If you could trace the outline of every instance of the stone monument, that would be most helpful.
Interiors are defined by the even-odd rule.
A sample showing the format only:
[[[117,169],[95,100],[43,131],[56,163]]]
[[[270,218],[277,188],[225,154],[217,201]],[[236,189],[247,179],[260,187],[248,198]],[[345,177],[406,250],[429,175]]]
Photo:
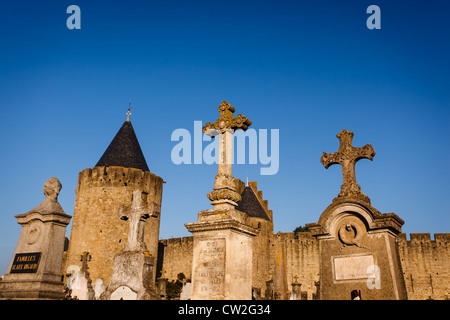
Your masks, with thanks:
[[[372,160],[376,152],[370,144],[360,148],[353,147],[352,143],[353,133],[343,129],[337,136],[340,141],[339,150],[333,154],[323,153],[321,161],[325,168],[335,164],[341,164],[344,182],[339,194],[321,215],[318,222],[306,225],[319,241],[320,255],[320,279],[319,298],[323,300],[330,300],[334,299],[345,300],[351,299],[351,292],[359,289],[365,300],[406,299],[406,293],[396,241],[396,237],[401,231],[403,220],[393,213],[382,214],[372,206],[369,197],[361,192],[360,186],[356,183],[355,172],[355,165],[358,160],[365,158]]]
[[[188,230],[194,234],[192,273],[192,300],[217,300],[228,299],[251,300],[252,296],[252,241],[254,236],[258,234],[259,230],[250,225],[246,214],[235,209],[241,198],[238,188],[238,180],[232,177],[233,143],[233,132],[238,129],[246,130],[251,125],[251,121],[241,114],[234,118],[235,108],[224,100],[219,107],[220,116],[215,123],[207,122],[203,128],[203,132],[213,137],[219,135],[219,155],[218,172],[213,190],[207,196],[214,208],[198,213],[198,222],[190,223],[185,225]]]
[[[160,208],[155,202],[143,203],[142,191],[136,189],[133,193],[131,206],[122,206],[118,214],[121,220],[129,220],[129,226],[128,241],[122,250],[115,255],[113,262],[113,270],[110,282],[105,292],[100,297],[101,300],[157,300],[160,298],[156,292],[154,272],[155,259],[149,252],[144,242],[144,233],[145,221],[151,217],[158,217],[160,213]]]
[[[57,199],[62,186],[58,178],[52,177],[45,182],[44,189],[45,200],[32,210],[24,214],[16,215],[17,221],[23,227],[8,271],[0,282],[0,298],[13,299],[63,299],[64,295],[62,277],[61,273],[64,248],[66,226],[70,223],[71,216],[65,213]]]

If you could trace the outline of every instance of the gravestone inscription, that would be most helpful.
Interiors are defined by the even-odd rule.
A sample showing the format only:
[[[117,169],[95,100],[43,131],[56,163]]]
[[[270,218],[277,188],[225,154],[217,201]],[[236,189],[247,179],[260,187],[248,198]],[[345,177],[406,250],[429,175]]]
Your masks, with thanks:
[[[225,247],[225,238],[223,238],[200,240],[197,250],[200,250],[199,259],[203,262],[195,271],[194,278],[196,276],[197,284],[200,288],[200,292],[204,295],[209,295],[213,296],[218,295],[224,295],[225,258],[226,247]]]

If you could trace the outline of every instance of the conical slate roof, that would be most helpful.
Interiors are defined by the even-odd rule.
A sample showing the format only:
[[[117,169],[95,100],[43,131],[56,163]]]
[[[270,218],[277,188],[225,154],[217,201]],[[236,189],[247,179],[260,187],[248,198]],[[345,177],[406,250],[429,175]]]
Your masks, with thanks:
[[[248,216],[253,217],[261,218],[270,221],[270,220],[261,204],[253,190],[250,186],[246,186],[244,190],[241,195],[241,200],[237,203],[238,205],[236,209],[247,214]]]
[[[128,118],[123,124],[118,132],[100,159],[96,165],[96,167],[101,166],[117,166],[140,169],[144,171],[150,171],[148,167],[132,125]]]

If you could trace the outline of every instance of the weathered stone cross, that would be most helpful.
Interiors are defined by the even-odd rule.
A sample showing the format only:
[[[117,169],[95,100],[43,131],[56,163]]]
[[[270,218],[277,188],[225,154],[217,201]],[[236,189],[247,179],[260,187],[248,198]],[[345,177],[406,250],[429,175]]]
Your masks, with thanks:
[[[137,190],[133,191],[132,202],[131,206],[127,206],[121,207],[119,211],[119,218],[126,221],[129,220],[129,226],[128,241],[124,248],[125,251],[137,251],[139,250],[146,251],[147,249],[143,240],[144,236],[145,221],[150,217],[156,217],[159,215],[160,211],[156,204],[152,202],[148,208],[144,208],[141,203],[141,197],[142,191]]]
[[[343,184],[341,187],[341,191],[337,197],[353,197],[368,202],[370,205],[370,200],[366,195],[361,192],[361,188],[356,181],[355,170],[356,162],[364,158],[370,159],[372,161],[375,155],[375,151],[370,144],[366,144],[365,146],[358,148],[353,147],[352,140],[355,133],[343,129],[337,136],[340,141],[340,146],[337,152],[330,154],[323,152],[323,155],[320,160],[326,169],[333,164],[341,164],[343,176]]]
[[[216,178],[214,191],[210,192],[208,196],[215,208],[228,208],[236,206],[241,197],[236,191],[234,178],[232,176],[233,146],[233,132],[238,129],[247,130],[252,122],[240,113],[233,119],[233,115],[235,108],[224,100],[218,108],[220,115],[215,123],[207,122],[201,131],[212,137],[219,135],[219,153],[218,174]]]

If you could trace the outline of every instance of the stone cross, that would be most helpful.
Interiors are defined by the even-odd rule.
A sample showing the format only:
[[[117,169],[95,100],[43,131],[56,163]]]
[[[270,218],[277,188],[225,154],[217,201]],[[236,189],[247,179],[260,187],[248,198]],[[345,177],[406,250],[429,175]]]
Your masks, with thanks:
[[[326,169],[333,164],[340,164],[342,168],[343,180],[343,184],[341,187],[341,191],[337,197],[351,197],[360,199],[370,204],[370,200],[366,195],[361,192],[361,188],[356,181],[355,170],[356,161],[366,158],[372,160],[375,155],[375,151],[371,145],[369,144],[359,148],[353,147],[352,138],[353,140],[354,133],[343,129],[337,136],[340,142],[340,146],[337,152],[331,154],[324,152],[320,160]]]
[[[129,106],[127,114],[126,112],[127,118],[127,119],[125,120],[130,121],[130,119],[131,111],[130,113],[131,107],[131,103],[129,103]]]
[[[150,217],[157,217],[159,214],[159,209],[155,203],[151,203],[148,208],[143,207],[141,202],[141,198],[142,192],[138,190],[133,191],[132,202],[131,206],[126,207],[126,206],[120,208],[119,213],[119,218],[126,221],[129,220],[129,224],[128,243],[125,245],[124,250],[129,251],[146,250],[146,247],[143,241],[145,224],[143,223]]]
[[[213,202],[211,202],[217,209],[230,208],[236,206],[241,197],[236,191],[234,178],[232,176],[233,146],[233,132],[238,129],[247,130],[252,123],[250,120],[241,114],[234,117],[235,108],[227,102],[223,101],[218,108],[220,115],[215,123],[207,122],[201,131],[212,137],[219,135],[219,155],[218,174],[216,178],[214,191],[210,192],[207,197]]]

